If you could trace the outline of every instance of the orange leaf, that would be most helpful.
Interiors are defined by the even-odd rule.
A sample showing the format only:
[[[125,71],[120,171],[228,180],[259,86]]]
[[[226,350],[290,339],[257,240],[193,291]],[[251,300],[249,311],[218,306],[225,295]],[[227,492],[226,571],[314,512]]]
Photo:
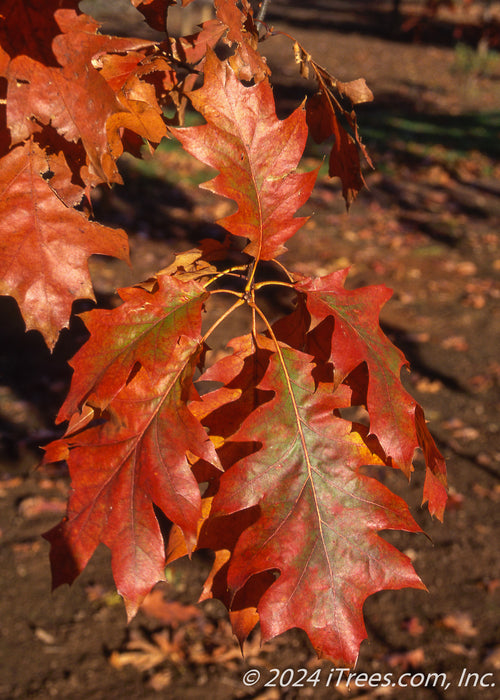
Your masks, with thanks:
[[[47,156],[36,143],[29,142],[15,148],[2,159],[0,182],[0,294],[12,295],[19,304],[27,329],[37,329],[43,334],[50,349],[54,346],[61,328],[68,327],[73,300],[80,298],[94,298],[87,262],[91,254],[109,255],[125,260],[129,259],[126,235],[123,231],[102,226],[89,221],[83,214],[68,206],[80,200],[83,190],[70,184],[71,173],[63,156]]]
[[[272,90],[268,82],[264,81],[252,87],[244,87],[227,63],[220,61],[212,51],[208,49],[205,70],[205,81],[203,87],[191,93],[190,98],[194,106],[208,120],[206,125],[172,130],[185,149],[203,162],[219,170],[220,174],[203,187],[219,194],[234,199],[238,206],[237,212],[217,222],[232,233],[250,240],[244,251],[258,259],[269,260],[286,250],[284,244],[305,222],[306,218],[294,218],[294,214],[307,200],[313,188],[316,172],[301,174],[295,172],[305,145],[307,134],[304,111],[301,107],[283,121],[277,120]]]

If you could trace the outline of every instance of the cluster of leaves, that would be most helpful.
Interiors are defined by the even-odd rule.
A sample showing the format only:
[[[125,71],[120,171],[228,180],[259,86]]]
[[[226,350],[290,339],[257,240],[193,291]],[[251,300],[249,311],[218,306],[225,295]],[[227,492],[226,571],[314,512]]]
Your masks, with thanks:
[[[93,187],[120,182],[117,160],[124,150],[138,155],[144,141],[154,148],[163,137],[178,139],[184,149],[219,173],[204,187],[236,202],[235,212],[218,222],[229,233],[224,243],[209,240],[145,282],[119,291],[122,303],[112,310],[92,310],[81,315],[90,335],[71,363],[74,378],[56,422],[69,421],[64,435],[46,447],[45,461],[67,460],[73,486],[65,519],[49,532],[54,585],[75,580],[100,542],[110,547],[115,581],[130,618],[171,561],[203,547],[216,555],[201,598],[217,597],[225,603],[240,644],[259,621],[264,641],[294,626],[305,630],[319,656],[354,664],[365,633],[361,609],[367,596],[385,588],[424,587],[408,558],[379,536],[381,529],[420,531],[405,502],[365,472],[365,465],[386,465],[410,476],[415,449],[421,448],[427,465],[423,495],[431,513],[442,519],[446,498],[445,466],[426,425],[421,408],[403,387],[399,375],[407,362],[379,328],[379,312],[392,293],[385,286],[345,289],[346,269],[313,280],[288,270],[276,259],[306,219],[294,216],[313,190],[316,173],[296,171],[309,133],[320,142],[334,135],[329,174],[340,177],[347,206],[363,185],[359,153],[366,155],[356,128],[355,104],[372,98],[363,80],[341,83],[319,66],[297,42],[289,44],[302,73],[311,72],[319,84],[317,93],[284,120],[277,119],[268,66],[257,45],[274,32],[255,20],[249,0],[214,0],[215,17],[192,36],[154,41],[103,35],[94,20],[80,11],[77,0],[11,0],[3,4],[0,19],[0,70],[2,78],[0,265],[0,293],[16,298],[28,329],[39,329],[52,349],[62,328],[67,327],[74,299],[93,296],[86,259],[96,253],[127,259],[127,234],[90,220],[83,205]],[[229,342],[227,355],[206,367],[208,340],[215,329],[243,305],[251,310],[248,333]],[[272,285],[286,286],[295,297],[295,310],[272,325],[262,310],[261,297]],[[165,31],[169,0],[130,0],[154,29]],[[216,294],[230,300],[225,312],[206,330],[202,316]],[[198,127],[176,128],[188,101],[206,122]],[[369,427],[348,418],[351,407],[366,407]],[[159,524],[158,509],[172,523],[168,531]],[[262,279],[261,268],[275,268],[270,279]],[[206,381],[217,383],[212,391],[200,391]],[[175,107],[175,119],[164,115]]]

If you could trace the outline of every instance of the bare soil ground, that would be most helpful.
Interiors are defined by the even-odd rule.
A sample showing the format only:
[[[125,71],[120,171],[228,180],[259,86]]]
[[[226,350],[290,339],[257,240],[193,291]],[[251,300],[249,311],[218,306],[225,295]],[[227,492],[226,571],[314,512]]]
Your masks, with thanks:
[[[274,2],[270,22],[294,34],[331,73],[344,80],[365,76],[376,101],[359,109],[359,128],[377,169],[366,171],[367,187],[346,215],[338,184],[321,173],[307,212],[314,215],[289,247],[285,262],[292,268],[315,276],[351,265],[350,286],[384,282],[395,291],[383,314],[384,329],[409,358],[413,370],[408,384],[423,407],[449,466],[450,504],[443,524],[432,521],[420,503],[422,477],[417,469],[410,486],[394,472],[385,476],[387,485],[408,499],[415,517],[430,537],[384,534],[411,557],[429,592],[409,590],[374,595],[365,605],[368,639],[362,646],[357,671],[373,679],[348,688],[329,663],[317,661],[304,634],[294,630],[261,647],[257,629],[242,658],[221,605],[210,602],[195,606],[210,559],[208,554],[170,567],[166,580],[128,627],[120,598],[115,594],[106,549],[99,550],[76,584],[51,593],[47,543],[39,536],[62,517],[69,482],[65,471],[55,469],[33,470],[39,458],[37,447],[55,436],[53,421],[71,375],[65,363],[86,335],[77,320],[50,357],[36,333],[25,334],[13,301],[1,298],[0,389],[0,660],[0,697],[48,699],[195,698],[397,698],[425,700],[434,698],[496,700],[500,695],[500,568],[498,552],[500,485],[499,408],[500,274],[500,59],[493,52],[485,63],[463,46],[453,47],[448,26],[430,23],[417,44],[390,27],[389,4],[363,2]],[[225,214],[229,205],[196,188],[208,175],[181,152],[168,146],[142,168],[126,162],[126,184],[96,203],[96,214],[130,231],[133,269],[98,258],[91,263],[100,304],[112,304],[115,287],[138,281],[171,261],[173,253],[190,247],[218,230],[211,222]],[[299,104],[303,90],[286,38],[271,39],[268,60],[283,73],[275,89],[283,115]],[[293,687],[265,686],[273,668],[319,670],[319,682]],[[412,673],[414,687],[385,686],[374,674],[390,673],[395,682],[405,673]],[[303,165],[314,168],[327,149],[311,145]],[[261,682],[245,688],[241,677],[250,667],[261,671]],[[467,688],[459,683],[464,669],[473,675]],[[431,673],[447,674],[432,687]]]

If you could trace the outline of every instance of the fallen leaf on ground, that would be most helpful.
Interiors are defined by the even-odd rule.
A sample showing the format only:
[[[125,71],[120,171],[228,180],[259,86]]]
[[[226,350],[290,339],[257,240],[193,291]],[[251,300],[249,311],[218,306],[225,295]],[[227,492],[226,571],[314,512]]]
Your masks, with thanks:
[[[476,627],[474,627],[472,620],[469,614],[464,612],[457,612],[455,613],[451,613],[443,617],[440,621],[440,625],[454,632],[459,636],[471,637],[477,635],[478,631]]]
[[[41,496],[25,497],[20,503],[18,507],[18,511],[21,516],[27,519],[33,519],[44,516],[53,515],[64,516],[66,512],[66,502],[58,499],[46,499]]]
[[[448,495],[447,508],[448,511],[453,510],[458,510],[462,508],[465,499],[464,495],[450,489],[450,491]]]
[[[454,335],[446,338],[441,341],[441,347],[445,349],[451,349],[460,352],[464,352],[468,350],[469,346],[464,336],[460,335]]]
[[[450,652],[455,655],[462,655],[468,657],[472,657],[476,655],[475,650],[470,649],[466,647],[460,643],[450,643],[445,645],[445,648]]]
[[[486,662],[490,665],[497,669],[500,669],[500,645],[495,646],[489,653],[486,658]]]
[[[486,487],[481,484],[477,483],[473,485],[472,489],[475,495],[482,499],[492,500],[490,501],[496,502],[500,500],[500,492],[496,488],[492,489]]]
[[[34,636],[44,644],[48,645],[52,645],[56,643],[56,639],[53,635],[42,628],[37,627],[34,631]]]
[[[14,543],[12,546],[12,550],[16,555],[25,556],[30,556],[39,552],[41,547],[41,543],[39,539],[34,540],[29,540],[27,541]]]
[[[404,670],[410,668],[414,669],[422,666],[425,660],[425,656],[423,647],[419,647],[405,652],[396,652],[388,654],[386,658],[388,665],[392,668],[399,667]]]
[[[403,628],[412,636],[417,636],[423,633],[425,629],[418,617],[415,616],[410,618],[403,623]]]
[[[172,682],[172,673],[169,671],[160,671],[153,674],[149,681],[148,685],[157,692],[161,691],[168,687]]]
[[[439,380],[432,380],[427,377],[423,377],[417,381],[416,380],[415,386],[416,390],[422,393],[436,394],[441,392],[443,389],[443,383]]]
[[[170,601],[165,598],[161,588],[156,588],[147,595],[140,607],[141,610],[148,616],[153,617],[160,621],[164,624],[176,628],[183,623],[203,616],[201,609],[193,605],[187,605],[174,601]]]

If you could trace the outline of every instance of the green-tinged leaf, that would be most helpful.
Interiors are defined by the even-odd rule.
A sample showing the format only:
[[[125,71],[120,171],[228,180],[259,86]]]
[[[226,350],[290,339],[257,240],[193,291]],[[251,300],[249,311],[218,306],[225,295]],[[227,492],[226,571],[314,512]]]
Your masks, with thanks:
[[[58,414],[58,422],[70,419],[82,406],[84,402],[102,411],[125,386],[137,362],[146,368],[152,377],[161,375],[168,363],[174,361],[179,347],[179,338],[183,335],[198,343],[200,337],[202,305],[208,295],[202,287],[194,281],[182,282],[167,274],[156,277],[156,288],[151,292],[141,287],[124,288],[118,291],[124,303],[114,310],[95,310],[81,314],[91,336],[70,363],[74,370],[70,391]]]
[[[100,541],[111,549],[113,570],[118,590],[124,597],[129,617],[135,613],[142,599],[162,576],[165,560],[163,540],[154,510],[155,505],[182,531],[189,552],[196,541],[197,525],[201,512],[200,492],[188,459],[189,453],[218,467],[219,461],[214,448],[201,424],[186,406],[197,397],[192,381],[201,349],[200,331],[202,304],[206,295],[202,287],[191,281],[182,284],[168,275],[159,277],[151,292],[141,288],[122,289],[123,305],[111,311],[94,311],[83,315],[92,336],[73,361],[75,373],[70,393],[59,418],[72,418],[66,436],[48,447],[48,459],[67,458],[73,485],[67,518],[45,536],[52,542],[51,558],[55,586],[73,580],[84,568]],[[98,419],[95,424],[88,424],[93,417]]]
[[[69,500],[67,518],[44,536],[52,543],[51,556],[54,588],[64,582],[70,583],[85,567],[98,544],[102,542],[111,549],[113,572],[118,591],[124,598],[129,618],[133,616],[143,598],[164,575],[165,556],[163,539],[154,510],[154,504],[182,530],[190,551],[196,539],[197,524],[201,511],[200,492],[186,456],[187,450],[206,460],[217,461],[212,445],[201,425],[186,408],[186,396],[193,370],[194,344],[184,339],[176,364],[165,370],[162,377],[153,379],[143,367],[109,405],[105,422],[66,439],[69,450],[68,463],[72,480],[72,492]]]
[[[335,410],[350,404],[350,389],[343,384],[334,391],[331,384],[314,382],[312,357],[285,346],[269,355],[274,343],[260,336],[258,352],[267,355],[268,367],[257,388],[274,397],[258,407],[230,439],[234,443],[254,443],[254,451],[229,468],[221,478],[219,489],[213,502],[210,518],[232,514],[253,506],[259,506],[260,516],[241,535],[232,554],[227,575],[228,586],[233,593],[243,589],[251,577],[266,571],[277,571],[279,575],[266,591],[257,606],[264,641],[293,627],[300,627],[306,631],[318,655],[351,664],[355,662],[365,632],[361,607],[368,596],[382,589],[410,586],[424,588],[408,559],[379,536],[376,532],[386,529],[399,529],[417,533],[420,529],[411,516],[405,503],[377,481],[362,474],[360,466],[381,463],[380,458],[368,448],[362,429],[339,417]],[[231,371],[227,379],[235,381]]]
[[[405,389],[401,381],[401,368],[409,365],[402,352],[392,344],[379,326],[379,315],[382,307],[392,294],[391,290],[382,285],[350,290],[345,289],[344,282],[349,270],[341,270],[324,277],[298,282],[297,290],[305,292],[307,307],[313,319],[320,321],[329,317],[334,318],[334,326],[331,338],[331,359],[334,365],[337,383],[344,381],[351,372],[364,363],[368,371],[365,402],[370,418],[370,432],[375,435],[395,467],[399,468],[409,477],[413,468],[412,463],[416,447],[422,447],[427,461],[428,479],[424,499],[429,501],[429,510],[442,520],[446,498],[446,481],[444,461],[429,433],[424,420],[420,419],[416,423],[416,412],[421,410],[416,401]]]

